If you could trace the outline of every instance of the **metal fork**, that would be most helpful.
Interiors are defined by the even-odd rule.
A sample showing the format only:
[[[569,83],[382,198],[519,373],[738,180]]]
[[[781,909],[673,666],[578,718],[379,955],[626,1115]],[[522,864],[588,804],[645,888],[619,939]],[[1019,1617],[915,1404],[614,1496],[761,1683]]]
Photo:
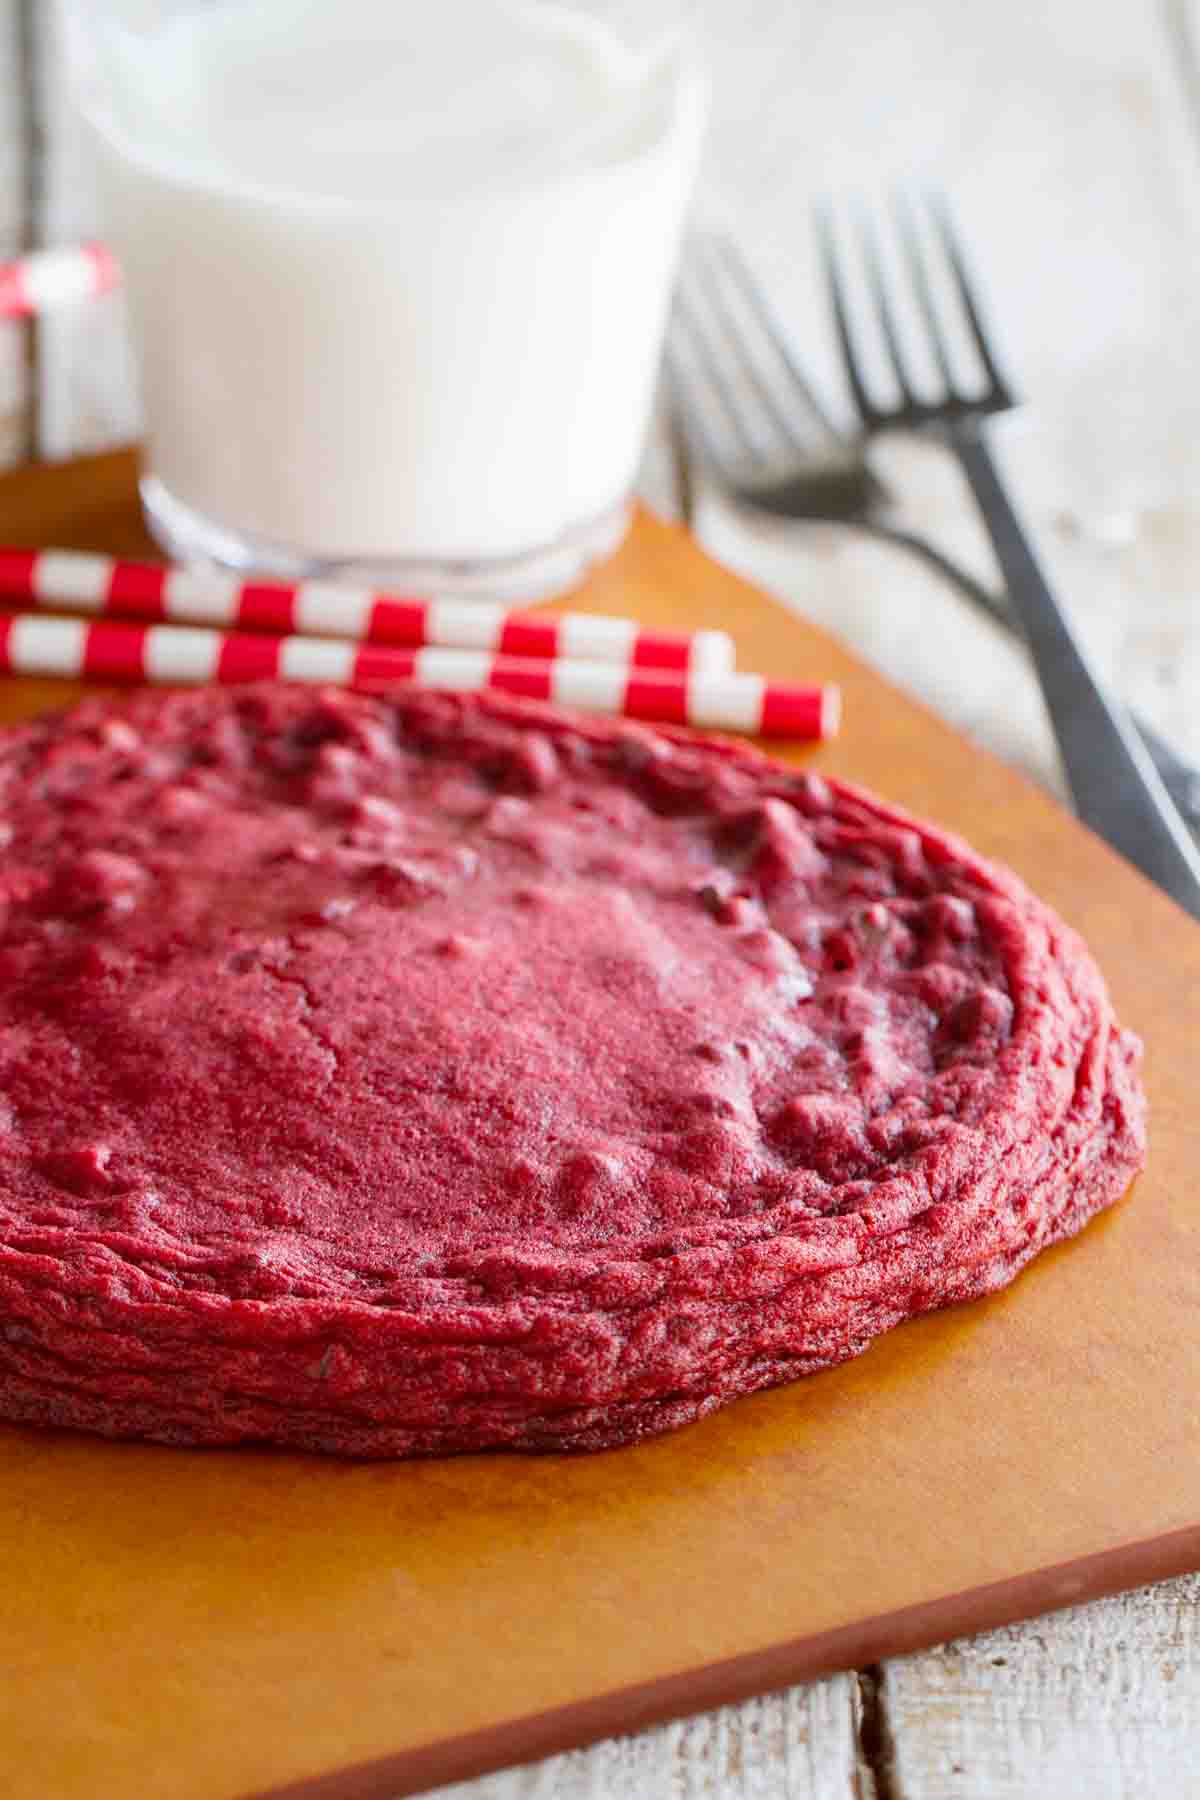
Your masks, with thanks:
[[[756,277],[731,239],[708,235],[692,240],[685,258],[666,347],[666,364],[673,406],[695,448],[723,487],[744,504],[785,518],[854,524],[910,551],[964,591],[1001,623],[1013,626],[1002,600],[929,540],[904,527],[892,493],[868,465],[862,440],[848,438],[835,426],[768,305]]]
[[[722,487],[743,505],[784,518],[850,524],[914,553],[1010,633],[1021,630],[1007,602],[929,540],[907,527],[892,494],[868,465],[864,436],[852,439],[839,432],[801,366],[753,271],[731,239],[708,234],[690,244],[676,298],[666,356],[670,402],[693,448]],[[1136,719],[1137,728],[1172,799],[1189,824],[1200,830],[1200,773],[1145,721]]]
[[[859,219],[859,236],[869,298],[898,398],[880,403],[866,376],[866,357],[850,311],[846,279],[830,213],[819,216],[820,245],[847,380],[866,428],[932,431],[953,451],[972,490],[1028,643],[1079,816],[1190,912],[1200,919],[1200,855],[1125,711],[1103,689],[1043,573],[1001,479],[984,434],[988,418],[1017,404],[998,368],[947,209],[939,199],[927,201],[924,239],[911,205],[896,200],[895,227],[915,307],[938,377],[930,395],[919,392],[901,336],[900,315],[884,269],[878,237],[865,214]],[[951,324],[934,291],[939,273],[953,291],[975,367],[969,388],[957,377],[951,351]]]

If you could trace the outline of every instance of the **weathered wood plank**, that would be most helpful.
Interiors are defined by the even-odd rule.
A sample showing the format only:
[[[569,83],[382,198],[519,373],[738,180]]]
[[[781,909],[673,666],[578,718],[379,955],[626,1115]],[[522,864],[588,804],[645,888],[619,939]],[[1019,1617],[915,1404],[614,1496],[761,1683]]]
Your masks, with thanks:
[[[1200,1793],[1200,1577],[1191,1577],[946,1646],[937,1652],[892,1662],[884,1669],[882,1695],[895,1748],[891,1785],[897,1800],[1113,1800]]]
[[[20,0],[0,0],[0,258],[15,256],[25,245],[27,232],[27,119],[22,84]],[[26,326],[0,321],[0,468],[16,463],[29,452],[29,377]]]
[[[1200,148],[1200,9],[1194,0],[1160,0],[1163,27],[1176,69],[1185,105],[1188,111],[1197,147]]]
[[[838,1677],[581,1751],[559,1756],[526,1768],[439,1789],[430,1800],[617,1800],[758,1800],[873,1800],[857,1759],[857,1689],[853,1676]]]

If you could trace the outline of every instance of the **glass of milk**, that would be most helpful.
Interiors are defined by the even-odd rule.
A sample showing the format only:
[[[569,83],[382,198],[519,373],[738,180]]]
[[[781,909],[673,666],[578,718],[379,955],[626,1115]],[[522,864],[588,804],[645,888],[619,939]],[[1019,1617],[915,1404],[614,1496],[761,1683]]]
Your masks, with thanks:
[[[705,86],[668,0],[77,0],[72,39],[110,237],[125,269],[146,415],[145,508],[153,531],[170,555],[289,576],[342,576],[423,591],[532,595],[565,586],[621,539],[649,412],[677,251],[704,123]]]

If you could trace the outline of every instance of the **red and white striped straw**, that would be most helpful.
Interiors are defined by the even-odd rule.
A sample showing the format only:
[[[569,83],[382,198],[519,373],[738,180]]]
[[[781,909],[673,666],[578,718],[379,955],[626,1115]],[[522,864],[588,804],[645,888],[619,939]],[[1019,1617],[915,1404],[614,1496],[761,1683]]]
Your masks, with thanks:
[[[22,603],[84,611],[95,615],[329,636],[406,647],[432,646],[487,651],[507,656],[581,659],[684,674],[724,674],[734,667],[734,645],[726,632],[706,629],[689,634],[641,629],[628,619],[568,613],[556,617],[510,611],[495,603],[436,598],[421,599],[321,582],[286,583],[250,581],[219,571],[165,566],[70,550],[0,548],[0,597]]]
[[[114,289],[120,283],[120,269],[111,252],[100,242],[39,251],[14,261],[0,262],[0,318],[29,317],[49,311],[59,306],[97,297]]]
[[[22,614],[0,617],[0,672],[170,684],[226,683],[273,678],[312,683],[373,687],[400,680],[423,687],[463,692],[489,688],[579,709],[641,720],[780,737],[815,739],[834,735],[839,722],[840,698],[836,687],[779,685],[754,674],[675,674],[614,663],[547,658],[516,658],[484,652],[436,648],[404,650],[327,639],[228,633],[217,629],[168,625],[148,626]]]

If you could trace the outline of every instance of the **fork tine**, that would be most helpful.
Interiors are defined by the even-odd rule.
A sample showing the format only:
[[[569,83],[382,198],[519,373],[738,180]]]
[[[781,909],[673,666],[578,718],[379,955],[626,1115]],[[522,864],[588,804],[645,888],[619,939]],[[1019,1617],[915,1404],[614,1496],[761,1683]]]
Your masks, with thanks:
[[[727,279],[741,295],[748,314],[756,320],[775,357],[788,375],[801,402],[828,437],[837,437],[837,430],[806,374],[800,367],[756,276],[734,241],[723,235],[712,240],[712,257],[723,267]],[[784,421],[784,430],[794,439],[794,429]]]
[[[685,283],[680,283],[675,296],[675,335],[685,334],[691,346],[693,355],[738,441],[743,456],[755,462],[762,460],[759,448],[750,432],[742,409],[706,327],[685,293]],[[710,423],[705,419],[703,429],[698,435],[703,446],[711,446],[711,458],[718,467],[730,464],[730,457],[720,449]],[[674,358],[673,384],[681,399],[686,388],[677,354]],[[689,408],[698,416],[704,411],[699,402],[693,400]]]
[[[803,448],[785,408],[780,403],[770,381],[750,347],[744,326],[735,315],[731,306],[727,283],[730,264],[721,260],[715,240],[705,246],[705,254],[697,259],[698,279],[706,296],[710,316],[722,335],[730,355],[730,362],[756,397],[763,419],[770,424],[786,446],[792,449]],[[768,341],[774,341],[772,335],[768,330]]]
[[[884,342],[902,400],[907,407],[917,409],[921,404],[912,384],[908,366],[901,346],[887,281],[884,274],[877,230],[865,208],[858,211],[858,227],[868,284]]]
[[[669,336],[664,351],[664,366],[670,404],[695,450],[719,475],[728,470],[728,458],[713,431],[704,407],[694,399],[691,385],[687,380],[674,347]]]
[[[919,308],[926,326],[935,359],[944,382],[947,395],[955,394],[955,378],[947,344],[934,299],[910,201],[904,190],[897,190],[893,198],[893,213],[901,246]]]
[[[927,207],[955,282],[955,286],[981,363],[997,404],[1010,407],[1015,401],[1008,384],[997,368],[979,310],[972,285],[966,270],[965,260],[950,218],[947,203],[942,195],[932,193],[927,196]]]
[[[790,421],[748,346],[743,329],[733,314],[712,246],[706,245],[706,253],[696,259],[697,279],[707,298],[709,314],[720,331],[729,349],[730,359],[756,396],[761,410],[788,447],[798,450],[801,446]]]
[[[831,213],[827,206],[817,208],[815,223],[821,259],[846,379],[862,422],[869,427],[883,417],[870,399],[855,352]]]

